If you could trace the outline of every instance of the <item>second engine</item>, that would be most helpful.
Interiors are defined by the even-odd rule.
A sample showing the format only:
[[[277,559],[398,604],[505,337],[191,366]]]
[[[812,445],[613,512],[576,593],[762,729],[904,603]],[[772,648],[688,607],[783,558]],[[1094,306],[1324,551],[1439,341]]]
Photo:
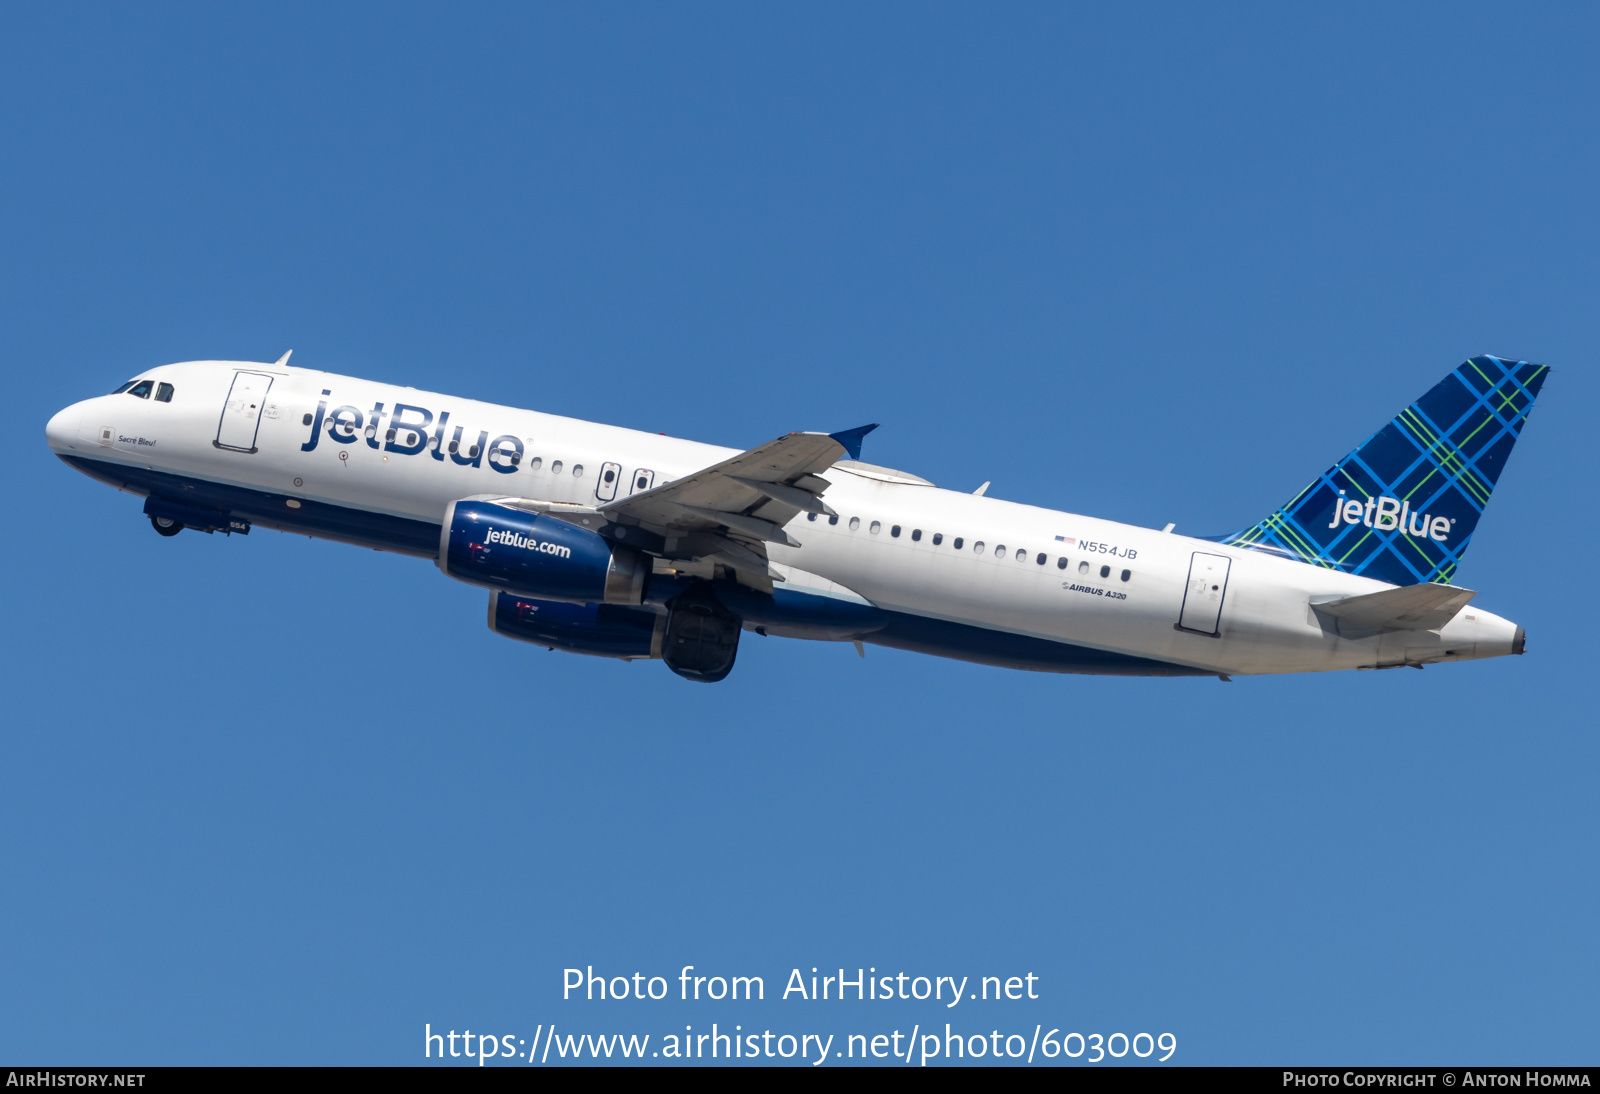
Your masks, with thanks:
[[[489,626],[495,633],[555,650],[627,660],[661,658],[668,617],[648,609],[605,604],[577,604],[531,598],[497,591],[490,596]]]

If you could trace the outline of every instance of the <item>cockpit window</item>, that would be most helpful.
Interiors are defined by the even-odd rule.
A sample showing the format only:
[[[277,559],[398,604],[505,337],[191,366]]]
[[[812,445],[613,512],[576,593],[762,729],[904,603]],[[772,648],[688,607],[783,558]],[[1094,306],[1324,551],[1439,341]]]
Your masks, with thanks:
[[[109,394],[120,394],[125,392],[139,381],[135,380],[130,380],[121,385]]]
[[[175,389],[172,384],[165,382],[160,382],[157,387],[155,397],[156,401],[165,402],[170,402],[174,393]]]
[[[154,382],[149,380],[141,380],[128,389],[127,394],[141,398],[148,399],[154,386]]]

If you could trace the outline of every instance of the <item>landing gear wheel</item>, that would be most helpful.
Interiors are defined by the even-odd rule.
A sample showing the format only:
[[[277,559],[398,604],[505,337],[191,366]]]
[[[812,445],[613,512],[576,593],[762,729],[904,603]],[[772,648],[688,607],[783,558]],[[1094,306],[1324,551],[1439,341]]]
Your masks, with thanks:
[[[152,516],[150,520],[156,532],[164,537],[173,537],[183,530],[183,523],[164,517]]]

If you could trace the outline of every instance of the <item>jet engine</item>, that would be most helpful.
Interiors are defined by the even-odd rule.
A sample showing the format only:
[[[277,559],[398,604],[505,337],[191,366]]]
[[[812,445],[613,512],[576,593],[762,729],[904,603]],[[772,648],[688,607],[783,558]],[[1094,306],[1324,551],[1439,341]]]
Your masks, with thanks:
[[[579,604],[535,599],[497,591],[490,594],[488,621],[490,629],[500,635],[567,652],[629,660],[661,658],[668,617],[648,609],[608,604]]]
[[[446,574],[461,581],[543,600],[586,604],[637,605],[642,603],[651,566],[649,558],[634,549],[612,543],[600,534],[546,514],[533,513],[494,502],[468,499],[452,503],[445,514],[437,563]]]

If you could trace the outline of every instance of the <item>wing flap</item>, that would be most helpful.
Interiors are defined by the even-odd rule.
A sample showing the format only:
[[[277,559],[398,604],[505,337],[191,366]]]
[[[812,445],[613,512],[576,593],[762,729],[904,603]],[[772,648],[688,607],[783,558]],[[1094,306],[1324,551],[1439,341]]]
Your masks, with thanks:
[[[773,500],[790,505],[800,510],[826,516],[836,516],[835,511],[820,501],[817,495],[821,490],[814,493],[803,488],[776,482],[767,482],[731,476],[743,484],[754,488]],[[829,484],[808,474],[801,479],[805,481],[815,481],[823,483],[823,490]]]

